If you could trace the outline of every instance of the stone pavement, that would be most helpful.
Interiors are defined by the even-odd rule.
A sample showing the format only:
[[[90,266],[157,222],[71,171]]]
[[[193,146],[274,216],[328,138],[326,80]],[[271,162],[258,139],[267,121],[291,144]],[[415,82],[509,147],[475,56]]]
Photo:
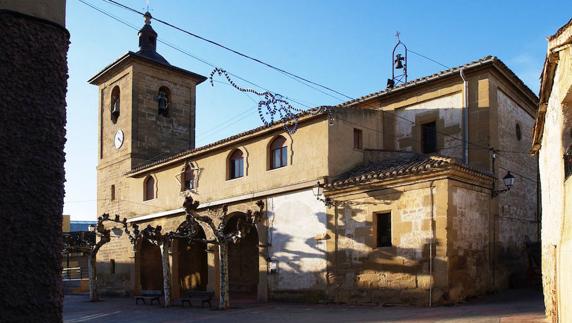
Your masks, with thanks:
[[[173,306],[169,308],[163,308],[157,305],[135,305],[133,298],[106,298],[103,302],[90,303],[85,295],[66,295],[64,302],[64,323],[89,322],[264,322],[369,322],[500,322],[506,323],[527,322],[545,322],[543,301],[541,292],[526,290],[510,290],[494,295],[486,296],[461,305],[428,308],[412,307],[394,307],[343,305],[292,304],[288,303],[246,304],[238,305],[227,311],[210,310],[206,308]]]

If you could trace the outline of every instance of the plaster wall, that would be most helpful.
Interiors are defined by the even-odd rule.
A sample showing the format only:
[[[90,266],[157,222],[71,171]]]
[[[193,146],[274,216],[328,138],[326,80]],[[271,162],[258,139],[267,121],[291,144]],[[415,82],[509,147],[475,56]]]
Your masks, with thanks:
[[[364,108],[340,109],[334,115],[334,122],[327,128],[328,144],[328,176],[335,176],[351,169],[364,161],[364,151],[368,149],[383,149],[383,124],[382,113],[369,107]],[[358,149],[354,148],[354,129],[358,129],[362,131],[362,141],[363,149]]]
[[[570,229],[572,221],[572,203],[571,198],[572,186],[570,177],[565,179],[563,155],[567,148],[572,142],[570,131],[572,124],[572,114],[570,110],[572,99],[572,76],[570,72],[572,68],[572,55],[570,47],[560,52],[558,65],[556,69],[553,88],[548,103],[545,119],[544,129],[539,156],[539,163],[541,183],[543,217],[542,218],[542,268],[545,305],[547,315],[553,319],[559,318],[563,323],[572,319],[572,310],[569,305],[572,300],[569,292],[572,288],[572,276],[569,269],[572,264],[572,234]]]
[[[127,178],[129,190],[126,199],[134,202],[128,203],[129,209],[125,215],[130,217],[181,208],[184,198],[184,194],[181,190],[180,178],[185,162],[190,161],[198,170],[198,176],[197,187],[191,193],[195,199],[202,203],[206,203],[232,197],[242,196],[295,184],[306,183],[314,184],[317,179],[327,175],[328,148],[327,143],[328,122],[323,119],[300,125],[299,129],[291,136],[281,128],[253,139],[243,141],[209,152],[189,157],[189,159],[140,176]],[[269,145],[279,134],[287,138],[288,154],[288,166],[276,169],[269,169]],[[234,179],[228,179],[228,158],[236,148],[243,151],[245,176]],[[156,198],[148,201],[143,201],[143,184],[146,176],[153,176],[156,180]]]
[[[422,152],[421,131],[421,124],[431,122],[436,122],[437,128],[437,146],[439,154],[462,159],[462,142],[452,137],[461,138],[462,114],[462,93],[455,93],[446,96],[435,98],[430,100],[394,110],[394,127],[393,131],[394,143],[396,150],[404,150]],[[444,133],[448,134],[449,136],[442,135]],[[410,123],[414,120],[415,124]]]
[[[311,189],[269,197],[267,201],[268,219],[268,231],[269,255],[271,259],[277,263],[277,272],[269,276],[269,286],[271,292],[315,289],[321,289],[325,288],[326,260],[326,208],[324,203],[316,199]]]

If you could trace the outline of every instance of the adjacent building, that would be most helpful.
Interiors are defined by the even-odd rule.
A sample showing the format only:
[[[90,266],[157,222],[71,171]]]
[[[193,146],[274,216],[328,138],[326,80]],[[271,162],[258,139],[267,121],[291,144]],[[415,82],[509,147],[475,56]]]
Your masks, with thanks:
[[[196,88],[207,78],[172,65],[156,51],[156,37],[149,14],[139,34],[140,51],[127,53],[89,80],[99,88],[98,213],[118,214],[141,226],[160,225],[166,230],[175,230],[184,219],[183,200],[188,194],[200,202],[199,211],[215,218],[225,204],[230,217],[258,209],[257,202],[264,201],[264,217],[239,244],[229,246],[230,299],[243,298],[261,301],[272,299],[294,299],[312,301],[405,303],[421,305],[451,303],[498,288],[528,283],[527,244],[538,241],[537,160],[528,154],[538,99],[509,68],[493,56],[343,103],[331,110],[299,113],[297,132],[287,133],[282,122],[259,127],[201,147],[194,147]],[[162,288],[160,249],[145,242],[132,246],[126,236],[117,236],[98,253],[98,275],[102,291],[128,295]],[[175,240],[170,255],[173,298],[190,289],[218,290],[216,247]],[[510,172],[516,179],[511,190],[506,192],[502,180]],[[213,236],[205,225],[204,237]]]
[[[572,26],[572,20],[548,38],[548,48],[541,79],[540,99],[534,132],[532,152],[538,155],[541,184],[542,208],[543,212],[542,225],[542,269],[544,296],[547,316],[554,322],[568,322],[572,320],[572,297],[570,291],[572,287],[572,275],[570,269],[572,262],[572,183],[570,176],[572,172]]]

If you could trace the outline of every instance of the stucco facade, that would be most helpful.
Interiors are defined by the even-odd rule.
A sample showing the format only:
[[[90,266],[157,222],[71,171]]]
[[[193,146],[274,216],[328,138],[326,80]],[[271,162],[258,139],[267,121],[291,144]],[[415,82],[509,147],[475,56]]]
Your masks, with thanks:
[[[572,138],[571,134],[572,122],[572,54],[572,20],[549,38],[548,49],[541,81],[541,95],[539,109],[534,130],[533,147],[532,151],[538,155],[540,174],[543,217],[542,218],[542,266],[544,297],[547,316],[554,322],[567,322],[572,320],[571,294],[572,284],[572,275],[569,269],[572,264],[572,181],[565,168],[570,166],[570,158],[566,166],[566,154],[572,154]]]
[[[493,197],[493,177],[503,177],[506,167],[532,179],[536,177],[535,159],[525,154],[520,165],[497,163],[493,171],[489,146],[496,147],[499,161],[507,156],[501,150],[518,149],[515,142],[499,138],[499,132],[509,123],[520,122],[523,139],[530,135],[536,98],[504,64],[492,56],[458,68],[347,102],[331,110],[332,117],[325,112],[309,112],[298,115],[298,131],[289,134],[280,122],[241,133],[202,147],[194,147],[195,88],[204,78],[189,71],[184,79],[177,68],[128,54],[90,80],[100,88],[100,162],[98,168],[98,213],[116,213],[141,227],[160,224],[165,231],[174,230],[184,219],[183,200],[189,195],[199,202],[198,212],[217,221],[222,205],[227,206],[229,217],[257,209],[257,201],[264,202],[263,217],[252,232],[238,244],[229,246],[229,274],[231,295],[265,301],[269,299],[292,299],[310,301],[409,303],[420,305],[450,303],[494,289],[508,286],[510,278],[518,274],[518,268],[496,262],[501,252],[522,255],[527,234],[535,232],[536,222],[525,222],[536,217],[536,192],[519,179],[509,198]],[[159,249],[143,244],[132,246],[126,236],[116,236],[98,254],[99,280],[102,290],[109,293],[132,294],[161,287]],[[178,242],[173,244],[169,257],[174,300],[188,289],[218,291],[218,251],[215,245],[186,245]],[[318,200],[312,191],[317,182],[326,187],[366,165],[386,162],[404,154],[423,161],[421,129],[426,122],[435,122],[437,149],[429,160],[427,172],[405,176],[396,173],[371,187],[355,184],[341,190],[328,188]],[[374,213],[391,212],[392,248],[380,250],[375,247],[377,225]],[[167,118],[157,112],[157,89],[162,86],[170,88],[172,113]],[[117,120],[111,121],[113,87],[121,84],[121,114]],[[508,212],[522,225],[500,224],[499,208]],[[273,143],[281,141],[281,165],[273,167]],[[114,146],[114,137],[120,127],[126,138],[120,147]],[[213,232],[204,225],[204,237],[212,237]],[[161,70],[161,82],[154,78]],[[180,140],[168,140],[172,134]]]

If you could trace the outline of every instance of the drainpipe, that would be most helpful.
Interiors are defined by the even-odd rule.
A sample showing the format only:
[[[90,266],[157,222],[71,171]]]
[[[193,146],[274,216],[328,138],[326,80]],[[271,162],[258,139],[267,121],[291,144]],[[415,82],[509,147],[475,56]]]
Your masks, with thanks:
[[[465,77],[464,72],[462,67],[460,70],[460,75],[463,81],[463,105],[462,109],[463,117],[463,162],[468,165],[469,161],[469,157],[468,136],[469,136],[468,127],[469,120],[468,119],[468,83]]]
[[[432,307],[432,292],[434,283],[433,272],[433,262],[434,260],[433,249],[436,238],[436,233],[434,213],[434,187],[435,189],[434,181],[431,181],[430,185],[431,207],[431,238],[429,242],[429,275],[430,281],[429,292],[429,296],[428,303],[429,307]]]

